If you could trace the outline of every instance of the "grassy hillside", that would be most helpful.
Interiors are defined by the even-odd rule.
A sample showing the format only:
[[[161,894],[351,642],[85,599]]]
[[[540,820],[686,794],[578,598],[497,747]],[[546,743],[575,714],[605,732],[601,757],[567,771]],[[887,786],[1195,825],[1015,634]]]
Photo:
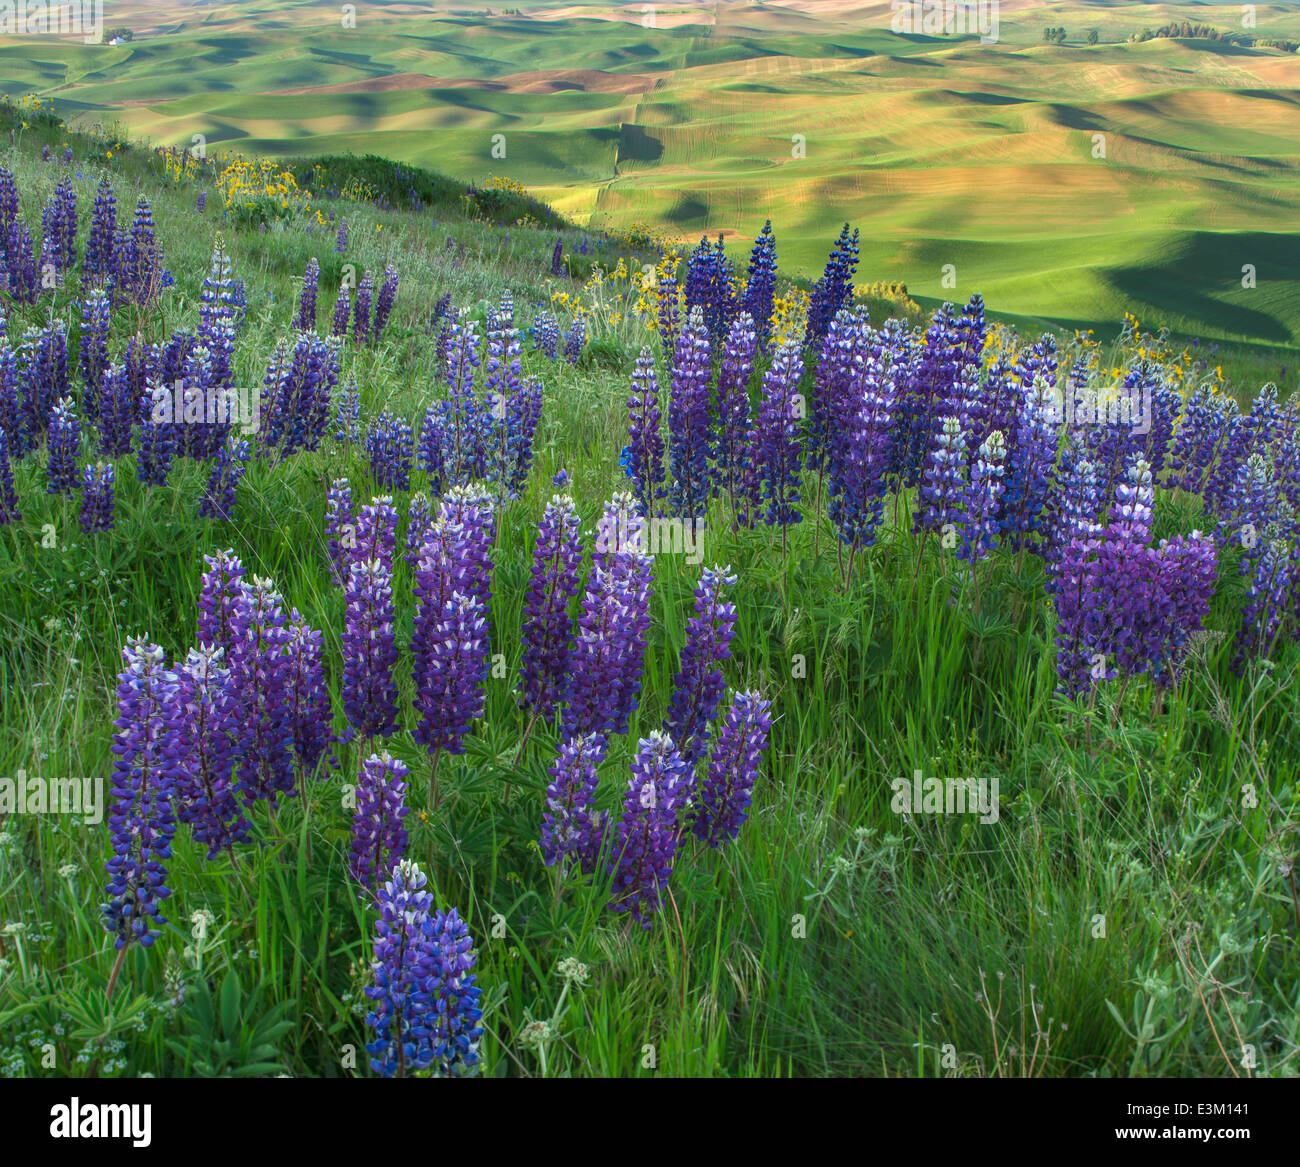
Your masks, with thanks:
[[[665,905],[644,932],[608,910],[610,883],[544,867],[537,843],[558,730],[544,719],[531,726],[517,699],[525,602],[539,520],[566,470],[586,543],[610,492],[626,488],[628,362],[649,343],[665,395],[673,370],[625,275],[646,256],[565,229],[562,250],[581,277],[551,276],[554,228],[482,221],[449,204],[435,213],[322,196],[267,229],[223,213],[206,180],[170,177],[148,150],[73,134],[37,116],[0,161],[14,173],[28,224],[63,178],[77,193],[79,247],[85,243],[97,179],[106,173],[122,207],[148,197],[171,280],[154,307],[114,312],[109,349],[116,361],[137,331],[150,343],[196,325],[210,254],[220,231],[248,305],[233,349],[237,384],[258,386],[295,317],[308,260],[320,258],[320,332],[347,269],[401,274],[393,318],[377,343],[342,343],[340,387],[355,377],[365,430],[385,410],[421,431],[426,408],[448,399],[433,316],[442,297],[479,326],[508,291],[521,328],[551,305],[567,326],[580,299],[590,340],[574,364],[525,345],[520,372],[543,386],[534,465],[520,496],[504,504],[494,537],[490,648],[507,666],[486,681],[486,706],[459,755],[441,758],[441,803],[431,807],[430,757],[410,732],[413,578],[400,554],[393,559],[402,726],[382,742],[410,771],[409,853],[426,871],[439,908],[456,907],[474,937],[484,1013],[480,1071],[490,1076],[1294,1076],[1300,1049],[1294,881],[1297,646],[1289,634],[1239,677],[1228,668],[1241,625],[1240,551],[1225,550],[1216,597],[1173,690],[1116,680],[1075,701],[1058,697],[1054,614],[1038,556],[1001,547],[975,570],[912,529],[913,490],[889,498],[876,544],[849,556],[838,543],[812,471],[793,527],[738,527],[722,498],[708,512],[704,563],[731,564],[737,619],[725,683],[764,691],[776,718],[747,824],[726,848],[682,841]],[[368,1076],[366,1006],[377,911],[347,872],[352,816],[347,797],[369,743],[348,735],[341,705],[345,600],[329,573],[326,486],[346,476],[359,503],[383,492],[364,446],[330,429],[317,447],[281,459],[260,437],[228,520],[196,514],[212,464],[179,458],[165,486],[139,482],[141,446],[119,458],[116,528],[84,535],[74,498],[51,492],[43,440],[14,469],[22,515],[0,530],[0,775],[103,777],[111,771],[121,652],[130,635],[148,635],[176,660],[194,641],[202,556],[229,547],[320,632],[337,747],[275,811],[250,803],[251,840],[211,860],[183,827],[168,858],[167,923],[153,948],[130,944],[119,970],[100,916],[110,825],[11,812],[0,825],[0,1064],[7,1075],[230,1074]],[[655,557],[641,700],[626,733],[612,736],[595,805],[617,816],[638,740],[665,723],[701,566],[665,553]],[[914,773],[999,779],[997,821],[897,810],[891,784]],[[5,302],[10,343],[55,319],[69,322],[75,391],[82,294],[79,265],[31,304]],[[1210,374],[1131,329],[1123,346],[1061,348],[1127,369],[1150,361],[1185,388]],[[1153,538],[1214,526],[1196,494],[1160,485]],[[987,359],[1025,357],[1023,340],[995,328]],[[204,1019],[207,992],[243,994],[220,1024]],[[420,465],[394,500],[402,516],[429,479]],[[78,454],[93,458],[96,427],[86,419]]]
[[[1255,29],[1243,30],[1237,7],[1116,3],[1002,4],[996,44],[971,35],[896,34],[887,4],[790,4],[655,5],[654,27],[643,27],[638,6],[520,4],[491,17],[474,3],[434,16],[409,5],[367,5],[354,28],[343,28],[336,5],[260,3],[221,8],[175,4],[123,10],[119,21],[137,34],[129,44],[93,47],[49,39],[0,47],[0,90],[50,95],[82,123],[116,123],[159,144],[186,145],[199,132],[214,146],[278,155],[373,152],[469,179],[509,175],[582,223],[620,227],[643,219],[690,240],[718,231],[746,246],[767,216],[780,213],[783,260],[794,270],[819,270],[830,225],[848,219],[861,227],[864,277],[903,280],[920,297],[963,299],[979,288],[997,311],[1104,329],[1129,310],[1191,336],[1289,348],[1300,339],[1300,292],[1295,239],[1299,225],[1296,54],[1253,42],[1300,40],[1300,15],[1287,5],[1259,6]],[[1181,19],[1221,27],[1239,42],[1160,38],[1131,44],[1129,36]],[[1043,44],[1044,26],[1066,27],[1065,45]],[[1242,287],[1245,264],[1255,267],[1255,287]]]

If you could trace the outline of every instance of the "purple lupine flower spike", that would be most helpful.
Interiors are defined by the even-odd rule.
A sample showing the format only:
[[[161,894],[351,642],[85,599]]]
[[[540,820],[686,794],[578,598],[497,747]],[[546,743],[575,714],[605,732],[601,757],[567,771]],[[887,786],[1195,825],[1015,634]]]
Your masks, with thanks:
[[[367,270],[363,275],[357,289],[357,295],[353,311],[353,342],[359,346],[367,344],[371,341],[371,321],[373,300],[374,282],[372,274]]]
[[[409,837],[404,822],[409,809],[404,802],[408,791],[407,767],[386,752],[370,755],[363,764],[355,792],[356,802],[352,825],[352,841],[348,869],[352,877],[365,887],[374,889],[386,873],[405,857]]]
[[[328,489],[326,517],[327,551],[332,579],[337,586],[344,586],[357,542],[352,490],[348,479],[342,478],[333,481]]]
[[[237,630],[236,612],[244,590],[245,569],[233,550],[228,549],[203,557],[208,569],[201,574],[198,601],[197,639],[200,644],[223,650],[223,662],[228,669]]]
[[[236,501],[237,486],[244,474],[251,456],[249,441],[231,438],[218,452],[216,462],[207,481],[199,507],[200,517],[224,520],[228,521],[232,519]]]
[[[765,520],[769,525],[780,525],[783,529],[802,520],[799,509],[801,449],[798,435],[800,412],[797,390],[803,369],[800,346],[791,340],[779,347],[763,380],[761,397],[753,432],[753,457],[751,471],[755,485],[750,496],[766,503]]]
[[[21,521],[22,517],[14,485],[9,450],[9,439],[7,431],[0,427],[0,526],[14,522]]]
[[[345,592],[347,605],[343,638],[343,670],[342,691],[344,710],[350,725],[367,739],[391,734],[396,728],[398,691],[392,674],[397,658],[394,629],[394,609],[390,569],[376,558],[351,563]]]
[[[113,529],[115,517],[115,469],[112,463],[97,462],[94,466],[83,467],[82,478],[83,493],[79,515],[80,528],[88,535]]]
[[[414,460],[414,440],[411,426],[406,421],[383,412],[371,425],[367,433],[366,446],[372,478],[381,489],[396,491],[410,490],[410,474]]]
[[[689,780],[687,767],[669,736],[655,731],[639,742],[624,802],[613,853],[613,897],[609,906],[617,913],[628,913],[646,929],[650,928],[652,915],[658,910],[671,873],[678,840],[678,815]]]
[[[69,396],[59,400],[51,414],[48,440],[47,493],[54,494],[72,495],[76,490],[79,478],[78,467],[78,458],[80,446],[80,426],[74,410],[74,402]]]
[[[681,654],[681,669],[674,677],[672,695],[664,728],[677,744],[683,759],[692,770],[707,750],[709,727],[725,689],[725,681],[719,663],[729,658],[737,612],[734,604],[724,598],[724,589],[735,586],[737,579],[729,567],[705,569],[695,593],[694,615],[687,622],[686,641]]]
[[[220,649],[205,647],[190,650],[185,662],[179,669],[175,698],[177,710],[179,772],[176,785],[179,820],[191,826],[195,843],[207,846],[209,860],[249,838],[250,826],[236,793],[232,777],[235,755],[236,714],[229,691],[229,675]]]
[[[292,728],[294,755],[304,781],[313,774],[335,738],[330,727],[332,712],[323,659],[323,634],[302,618],[297,609],[292,609],[289,618],[289,636],[286,647],[289,660],[287,686],[290,723]]]
[[[432,1072],[436,1078],[459,1078],[473,1074],[479,1062],[479,1043],[483,1030],[477,1023],[482,1018],[481,993],[472,970],[477,960],[467,927],[453,907],[446,912],[435,912],[425,920],[423,926],[428,945],[420,955],[420,968],[427,976],[425,990],[429,1003],[429,1036]]]
[[[709,394],[710,354],[708,335],[701,308],[693,308],[677,340],[674,356],[669,408],[669,461],[672,480],[671,505],[680,517],[699,516],[706,510],[711,487],[708,468],[710,457],[709,439],[710,429]]]
[[[383,333],[394,306],[399,280],[397,269],[391,265],[386,265],[384,277],[376,299],[373,322],[372,339],[377,342]]]
[[[697,838],[715,848],[735,839],[748,814],[752,799],[752,791],[768,745],[771,722],[770,714],[771,702],[755,691],[746,691],[735,695],[725,712],[693,810],[692,827]]]
[[[317,301],[320,270],[319,261],[313,256],[308,262],[305,269],[302,292],[300,296],[298,312],[294,322],[294,329],[301,331],[314,331],[317,323]]]
[[[522,633],[523,648],[521,704],[543,719],[551,717],[563,696],[568,679],[572,632],[569,609],[580,588],[578,573],[583,554],[579,516],[569,495],[554,495],[548,504],[540,522],[524,609]]]
[[[433,898],[425,889],[428,880],[417,864],[404,858],[394,865],[376,894],[381,916],[377,924],[372,966],[373,984],[363,991],[372,1005],[365,1022],[375,1033],[375,1039],[366,1045],[373,1071],[385,1077],[404,1077],[407,1073],[426,1067],[432,1059],[427,1024],[427,971],[421,968],[421,959],[427,955],[430,944],[425,929]]]
[[[290,677],[292,661],[288,653],[289,631],[281,597],[270,580],[257,577],[245,584],[236,600],[231,625],[232,641],[228,656],[233,698],[240,715],[239,791],[248,802],[266,798],[274,808],[278,795],[294,793],[295,783]]]
[[[634,483],[634,491],[643,514],[649,518],[658,514],[660,501],[664,495],[664,446],[659,399],[659,390],[652,352],[644,347],[636,361],[628,403],[629,417],[629,457],[628,472]]]
[[[957,557],[975,564],[987,558],[994,540],[997,508],[1004,488],[1003,480],[1006,446],[1002,432],[995,430],[981,445],[971,469],[966,505],[966,521],[962,527]]]
[[[174,743],[178,725],[173,698],[178,676],[167,669],[162,648],[133,637],[122,652],[125,666],[117,679],[118,714],[112,751],[116,757],[108,813],[113,855],[104,865],[108,876],[107,901],[102,906],[105,928],[116,935],[114,946],[119,951],[133,940],[148,948],[161,933],[160,903],[170,895],[165,864],[170,858],[175,826],[173,803],[178,767]]]
[[[544,861],[548,867],[571,859],[587,874],[592,873],[591,860],[599,851],[597,825],[593,820],[593,803],[597,787],[597,770],[605,755],[606,741],[600,734],[591,734],[561,744],[555,761],[548,771],[552,779],[546,790],[546,808],[543,816],[540,845]]]

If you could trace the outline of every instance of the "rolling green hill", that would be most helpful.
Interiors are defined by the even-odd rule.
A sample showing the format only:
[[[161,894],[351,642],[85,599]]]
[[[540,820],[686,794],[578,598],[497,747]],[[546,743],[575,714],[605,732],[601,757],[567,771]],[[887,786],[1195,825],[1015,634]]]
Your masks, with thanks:
[[[129,44],[93,46],[46,37],[0,46],[0,88],[54,97],[61,112],[81,123],[114,122],[159,144],[185,145],[202,133],[212,147],[292,156],[373,152],[475,180],[497,173],[522,181],[563,213],[594,226],[652,222],[689,241],[720,231],[743,248],[769,215],[780,224],[782,266],[815,272],[838,223],[849,219],[863,230],[861,279],[901,279],[919,297],[963,299],[977,289],[997,311],[1085,327],[1110,327],[1126,310],[1189,334],[1281,347],[1300,344],[1300,87],[1297,55],[1256,40],[1300,41],[1300,12],[1291,6],[1259,5],[1255,28],[1244,30],[1236,6],[1121,3],[1000,4],[996,44],[971,35],[898,34],[888,3],[742,3],[637,5],[516,3],[508,15],[488,15],[484,6],[365,5],[348,28],[337,5],[267,1],[228,7],[172,2],[114,9],[114,23],[134,30]],[[1181,19],[1216,26],[1237,40],[1128,38]],[[1045,26],[1066,28],[1065,45],[1044,44]],[[1255,287],[1242,286],[1245,265],[1253,265]]]

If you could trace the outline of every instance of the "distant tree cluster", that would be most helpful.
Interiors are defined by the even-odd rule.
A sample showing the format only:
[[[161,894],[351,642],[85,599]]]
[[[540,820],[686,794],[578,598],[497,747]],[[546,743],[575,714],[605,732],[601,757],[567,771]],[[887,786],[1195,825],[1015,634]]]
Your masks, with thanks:
[[[105,41],[110,41],[115,39],[123,41],[132,41],[134,35],[132,29],[125,27],[119,27],[105,30],[103,37]]]
[[[1095,28],[1088,30],[1086,40],[1089,45],[1095,45],[1099,43],[1099,30]]]
[[[1063,27],[1046,27],[1043,32],[1043,42],[1052,44],[1063,45],[1066,39],[1066,29]]]
[[[1300,52],[1300,43],[1287,41],[1286,40],[1271,39],[1258,39],[1253,42],[1256,47],[1267,48],[1275,48],[1294,53]]]
[[[1208,25],[1193,24],[1187,21],[1169,23],[1154,30],[1148,28],[1131,36],[1130,41],[1142,42],[1161,38],[1204,39],[1220,41],[1232,40],[1229,35]]]

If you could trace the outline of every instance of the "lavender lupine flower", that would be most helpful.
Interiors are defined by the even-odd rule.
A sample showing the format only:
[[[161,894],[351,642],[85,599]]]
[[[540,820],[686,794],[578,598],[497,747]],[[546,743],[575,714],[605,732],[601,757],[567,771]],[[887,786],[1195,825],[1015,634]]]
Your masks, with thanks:
[[[658,514],[660,501],[666,493],[664,486],[664,448],[658,386],[653,355],[648,348],[643,348],[636,362],[628,401],[629,419],[629,474],[633,481],[636,498],[643,515],[652,517]]]
[[[657,329],[665,355],[673,350],[676,344],[680,325],[679,288],[675,275],[661,272],[658,278],[657,303]]]
[[[736,310],[733,266],[726,256],[721,235],[714,248],[705,235],[689,257],[684,292],[684,299],[688,312],[700,307],[710,342],[715,345],[720,343]]]
[[[317,323],[317,302],[320,268],[318,258],[312,257],[308,262],[305,269],[302,291],[300,295],[298,311],[294,323],[294,328],[299,331],[314,331]]]
[[[560,338],[559,325],[553,314],[545,310],[539,310],[536,314],[532,331],[534,347],[543,352],[552,362],[558,358]]]
[[[361,440],[360,418],[361,414],[360,391],[354,378],[349,378],[340,395],[335,417],[333,438],[340,443],[355,444]]]
[[[26,451],[25,413],[21,398],[20,385],[22,379],[17,352],[11,346],[0,324],[0,430],[7,434],[9,454],[20,459]]]
[[[1046,521],[1046,510],[1050,497],[1052,471],[1056,460],[1060,432],[1053,387],[1039,375],[1024,392],[1022,407],[1017,418],[1013,439],[1006,454],[1004,479],[1005,489],[999,508],[1004,517],[999,526],[1007,546],[1023,547],[1027,539],[1042,532]]]
[[[758,345],[762,352],[766,353],[771,343],[772,321],[775,297],[775,283],[777,271],[777,255],[771,220],[768,219],[754,244],[748,268],[745,291],[742,304],[743,311],[750,316]]]
[[[454,908],[445,913],[436,912],[424,921],[425,934],[431,944],[420,955],[420,970],[427,974],[426,989],[429,1001],[428,1026],[432,1070],[435,1077],[456,1078],[472,1075],[479,1061],[478,1048],[483,1029],[476,1023],[481,1019],[481,990],[472,971],[477,959],[467,927]]]
[[[646,640],[652,559],[638,551],[645,527],[630,495],[616,495],[606,506],[597,537],[597,551],[591,576],[581,603],[577,637],[572,650],[562,735],[570,739],[587,733],[624,733],[639,698]]]
[[[525,597],[522,627],[521,704],[539,717],[549,720],[564,694],[568,679],[572,632],[570,606],[580,587],[578,574],[583,552],[579,531],[580,521],[571,497],[556,494],[547,505],[538,529],[529,583]]]
[[[278,446],[281,460],[301,449],[316,450],[328,431],[330,408],[340,373],[338,342],[305,332],[296,333],[292,347],[278,343],[263,383],[261,402],[263,442],[266,446]]]
[[[395,491],[406,491],[410,489],[410,474],[414,460],[414,441],[412,429],[405,420],[383,412],[371,424],[367,432],[366,447],[371,476],[378,488]]]
[[[708,467],[710,458],[710,419],[709,398],[710,348],[702,311],[698,306],[693,308],[678,338],[674,355],[669,407],[669,461],[672,480],[671,505],[678,515],[685,518],[702,515],[707,508],[711,485]]]
[[[173,802],[178,766],[174,743],[178,728],[174,702],[177,675],[167,669],[162,648],[141,638],[131,638],[123,652],[124,668],[117,680],[118,715],[112,749],[115,758],[108,816],[114,855],[104,864],[108,878],[107,901],[101,906],[106,930],[117,935],[113,946],[119,951],[133,940],[149,948],[161,933],[160,903],[170,895],[165,864],[170,858],[175,826]]]
[[[50,418],[48,460],[46,472],[48,494],[73,495],[79,482],[78,463],[80,444],[80,426],[74,411],[74,402],[69,396],[59,400],[53,410]]]
[[[672,695],[664,728],[677,745],[684,761],[692,771],[707,749],[711,723],[725,689],[725,681],[719,663],[729,658],[737,612],[734,604],[724,598],[723,589],[734,587],[737,578],[728,567],[705,569],[695,593],[694,613],[687,623],[685,644],[681,652],[680,671],[674,676]]]
[[[561,237],[557,237],[552,250],[551,274],[554,278],[564,274],[563,257],[563,245]]]
[[[1250,662],[1271,654],[1288,617],[1287,604],[1292,587],[1294,566],[1287,540],[1278,538],[1263,540],[1258,553],[1250,558],[1249,565],[1253,569],[1236,639],[1236,650],[1230,666],[1235,674],[1244,675]]]
[[[190,650],[187,659],[179,669],[175,694],[178,770],[176,785],[178,819],[191,826],[195,842],[207,847],[209,860],[249,838],[250,826],[235,791],[232,778],[235,755],[234,735],[237,720],[229,689],[229,676],[221,649],[206,647]]]
[[[800,345],[790,340],[778,348],[769,369],[764,375],[759,405],[754,423],[751,497],[766,503],[765,522],[784,527],[802,521],[798,505],[800,493],[801,453],[798,432],[798,421],[802,415],[801,400],[797,391],[803,371]]]
[[[1053,597],[1057,618],[1056,631],[1058,691],[1069,698],[1089,690],[1092,685],[1108,676],[1104,646],[1106,632],[1101,583],[1096,554],[1100,541],[1099,532],[1095,536],[1079,532],[1060,548]]]
[[[944,419],[926,463],[919,494],[924,506],[918,510],[914,525],[918,532],[939,531],[955,540],[956,532],[965,521],[964,473],[966,462],[965,436],[959,418],[949,417]]]
[[[689,782],[689,769],[668,735],[655,731],[639,742],[617,831],[612,861],[614,872],[611,910],[629,914],[647,930],[651,927],[651,917],[660,907],[662,894],[669,881],[678,840],[678,817]]]
[[[163,251],[157,241],[151,206],[142,194],[138,199],[131,229],[122,253],[115,257],[117,270],[117,292],[141,306],[147,306],[157,300],[167,278],[163,266]]]
[[[692,815],[692,828],[697,838],[715,848],[735,839],[748,814],[752,799],[752,792],[769,742],[771,702],[756,691],[736,693],[722,717],[719,731],[711,753],[706,775],[699,785]]]
[[[326,516],[327,552],[330,565],[331,577],[336,585],[342,587],[346,583],[353,552],[357,546],[352,488],[347,478],[341,478],[333,481],[328,489]]]
[[[199,193],[196,199],[196,204],[195,208],[197,213],[201,215],[205,212],[207,193],[209,193],[205,190]]]
[[[1202,629],[1216,586],[1218,570],[1218,553],[1213,539],[1195,530],[1189,535],[1161,541],[1158,550],[1160,586],[1168,601],[1168,615],[1156,629],[1157,647],[1153,654],[1153,680],[1160,686],[1177,684],[1186,653],[1193,636]]]
[[[361,507],[357,515],[354,534],[354,545],[349,558],[354,562],[362,562],[372,559],[378,560],[390,576],[393,570],[398,527],[400,516],[390,495],[379,495]]]
[[[435,496],[441,493],[446,475],[446,464],[444,454],[443,410],[441,402],[433,402],[427,408],[421,426],[416,453],[419,464],[425,473],[430,493]]]
[[[290,635],[282,599],[270,580],[254,577],[237,598],[231,627],[232,643],[228,655],[233,699],[239,714],[239,790],[247,802],[266,798],[274,808],[279,794],[292,794],[295,787],[292,714],[289,698],[291,661],[287,649]]]
[[[351,312],[351,300],[348,288],[344,285],[340,289],[334,310],[331,323],[331,332],[334,337],[341,338],[346,337],[348,330],[348,323]]]
[[[288,701],[295,757],[304,780],[313,774],[334,739],[330,726],[332,711],[323,662],[323,635],[303,618],[296,609],[292,609],[289,618],[289,635],[286,646],[288,658]]]
[[[94,199],[90,228],[82,264],[83,285],[87,287],[111,282],[114,275],[114,244],[117,228],[117,203],[106,173],[100,179]]]
[[[1097,469],[1084,455],[1084,446],[1072,441],[1067,447],[1065,456],[1053,474],[1053,500],[1050,507],[1052,517],[1049,536],[1044,551],[1048,591],[1053,589],[1065,550],[1076,537],[1086,537],[1096,529],[1101,509]]]
[[[1178,423],[1169,460],[1168,487],[1199,494],[1205,488],[1228,417],[1210,384],[1203,383],[1192,391]]]
[[[534,441],[542,410],[542,386],[538,379],[528,376],[506,403],[505,436],[504,496],[510,499],[518,498],[524,493],[534,457]]]
[[[19,217],[11,223],[6,237],[3,241],[4,267],[2,287],[14,301],[31,304],[35,302],[42,283],[30,232],[25,222]]]
[[[465,753],[464,740],[474,722],[483,716],[485,701],[484,685],[489,671],[487,622],[483,605],[476,597],[456,591],[434,611],[432,604],[421,602],[416,615],[416,641],[421,651],[412,664],[416,691],[414,705],[418,720],[413,736],[436,758],[440,750],[456,755]],[[426,557],[420,560],[421,572],[426,571]]]
[[[1006,446],[1002,432],[995,430],[980,446],[971,468],[965,506],[966,517],[961,529],[957,558],[968,561],[973,565],[986,559],[995,540],[996,524],[995,516],[1004,488],[1003,476],[1005,472]]]
[[[724,343],[717,387],[718,432],[714,453],[717,482],[725,490],[735,512],[743,510],[741,503],[749,477],[748,468],[753,458],[753,429],[749,396],[749,382],[753,371],[759,339],[754,319],[747,310],[741,312],[732,323]]]
[[[384,737],[395,731],[397,718],[397,688],[392,672],[397,660],[391,568],[374,558],[351,562],[346,588],[346,614],[342,642],[344,663],[342,685],[343,705],[349,724],[367,739],[377,736]]]
[[[244,582],[246,571],[233,550],[228,549],[203,557],[208,569],[201,574],[198,601],[197,639],[199,644],[222,650],[225,666],[229,667],[236,638],[243,632],[237,613],[246,586]]]
[[[103,290],[95,288],[84,298],[79,341],[78,366],[83,384],[83,409],[89,419],[96,420],[100,403],[102,378],[109,364],[108,346],[110,322],[110,299]]]
[[[828,465],[830,494],[828,513],[842,540],[853,552],[873,544],[883,516],[884,499],[888,489],[887,475],[896,446],[894,433],[898,406],[897,376],[890,352],[895,336],[881,336],[879,345],[874,344],[863,355],[860,377],[851,378],[856,392],[846,393],[842,420],[833,423],[837,430],[828,435]],[[830,345],[838,325],[834,324],[825,344]]]
[[[477,598],[483,606],[485,617],[490,615],[493,564],[491,554],[495,533],[495,510],[491,494],[481,484],[452,487],[440,503],[439,518],[452,534],[454,548],[452,581],[455,588]]]
[[[851,236],[846,222],[830,254],[823,274],[814,287],[810,298],[804,342],[805,346],[817,343],[824,337],[836,315],[853,298],[853,278],[859,259],[859,231],[854,229]]]
[[[587,342],[587,331],[585,317],[577,316],[572,323],[564,338],[563,350],[565,358],[570,364],[577,365]]]
[[[425,932],[433,897],[424,889],[428,880],[417,864],[405,858],[396,863],[376,894],[381,916],[377,924],[372,969],[374,984],[363,991],[373,1006],[366,1016],[366,1024],[375,1031],[375,1039],[366,1045],[373,1071],[385,1077],[402,1077],[409,1071],[426,1068],[432,1059],[427,1015],[429,1011],[428,974],[420,965],[433,943]]]
[[[542,822],[540,846],[545,865],[552,866],[570,859],[586,874],[593,874],[599,853],[600,840],[593,814],[593,804],[598,782],[597,770],[605,755],[606,741],[600,734],[591,734],[561,743],[555,763],[547,770],[552,779],[546,790],[546,807]]]
[[[12,522],[21,521],[22,517],[14,485],[9,452],[9,439],[7,431],[0,427],[0,526],[7,525]]]
[[[48,264],[54,275],[58,286],[62,286],[63,278],[71,269],[76,260],[76,197],[70,181],[64,178],[57,185],[46,205],[42,217],[42,233],[43,237],[42,258],[43,265]]]
[[[386,872],[390,872],[406,855],[408,835],[404,822],[409,810],[405,804],[408,770],[405,764],[385,752],[371,754],[363,764],[355,792],[356,802],[352,825],[352,842],[348,867],[350,875],[366,888],[374,889]]]
[[[112,463],[97,462],[94,466],[84,466],[82,473],[82,485],[83,493],[79,515],[80,528],[87,534],[111,530],[114,526],[115,510],[115,469]]]
[[[215,241],[208,272],[201,285],[199,313],[201,331],[210,331],[219,319],[235,323],[239,313],[237,283],[242,287],[242,281],[237,281],[233,278],[231,261],[225,250],[223,238],[219,234]]]
[[[342,220],[337,231],[336,239],[335,252],[342,253],[346,251],[348,243],[348,225],[346,220]]]
[[[236,489],[246,469],[251,453],[249,441],[231,439],[218,453],[216,463],[208,478],[199,506],[199,516],[229,521],[232,517],[236,501]]]
[[[30,329],[25,332],[19,351],[25,431],[24,448],[32,448],[46,432],[59,399],[72,396],[68,375],[68,342],[66,325],[59,319],[40,329]]]
[[[357,289],[357,295],[353,311],[353,342],[359,346],[368,344],[372,337],[372,313],[374,289],[374,281],[371,272],[365,271]]]
[[[141,411],[143,415],[137,461],[137,478],[146,485],[166,486],[170,473],[176,444],[175,428],[170,419],[172,395],[164,385],[156,385],[141,400]]]
[[[420,552],[425,543],[435,517],[428,495],[421,491],[412,495],[409,504],[403,558],[414,573]]]
[[[397,269],[392,265],[386,265],[384,275],[375,303],[372,338],[375,342],[379,341],[391,314],[395,301],[399,279]]]

